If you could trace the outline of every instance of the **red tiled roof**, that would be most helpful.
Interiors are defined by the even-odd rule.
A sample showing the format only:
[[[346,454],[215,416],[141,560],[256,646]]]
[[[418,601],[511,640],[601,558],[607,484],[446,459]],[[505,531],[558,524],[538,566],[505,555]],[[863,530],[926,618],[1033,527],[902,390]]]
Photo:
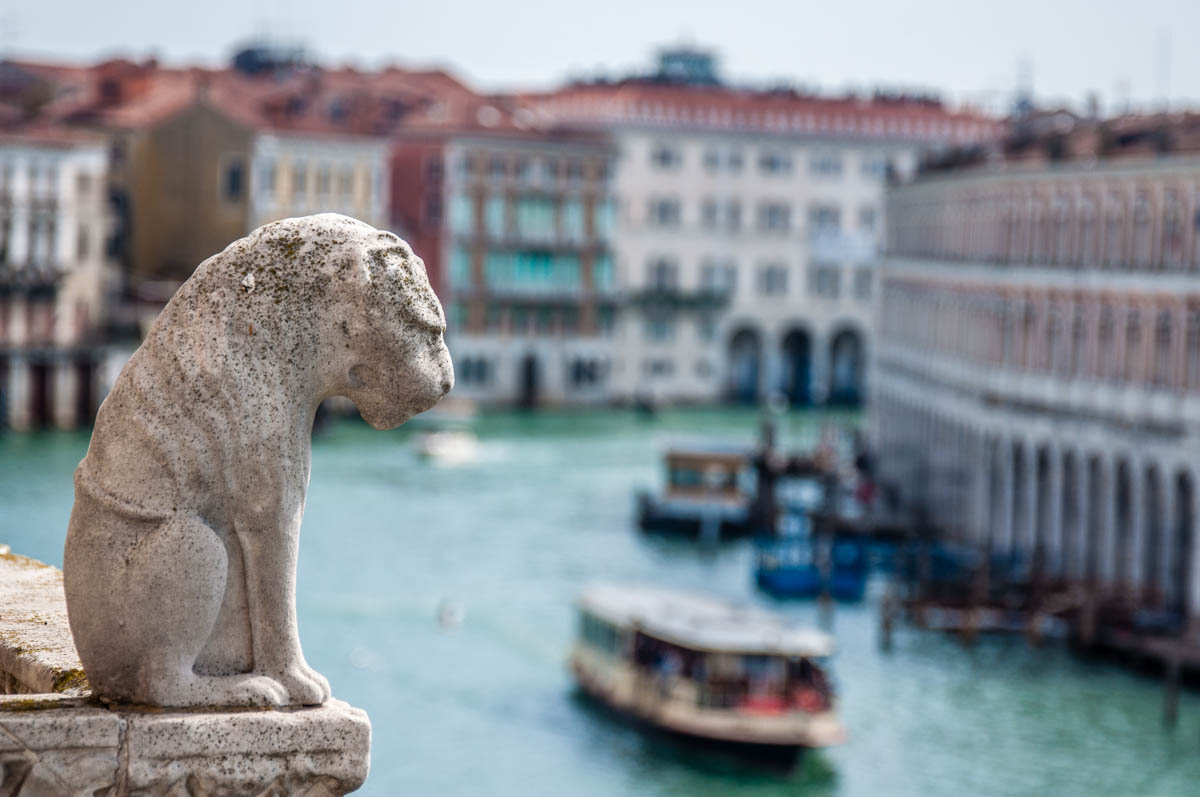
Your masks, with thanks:
[[[645,81],[627,81],[618,83],[575,84],[556,91],[526,96],[529,101],[563,119],[596,124],[642,124],[677,128],[746,130],[767,133],[829,135],[852,137],[909,139],[943,143],[960,143],[996,139],[1008,128],[1005,121],[971,111],[951,111],[930,101],[883,98],[829,97],[786,91],[761,91],[718,86],[693,86]]]

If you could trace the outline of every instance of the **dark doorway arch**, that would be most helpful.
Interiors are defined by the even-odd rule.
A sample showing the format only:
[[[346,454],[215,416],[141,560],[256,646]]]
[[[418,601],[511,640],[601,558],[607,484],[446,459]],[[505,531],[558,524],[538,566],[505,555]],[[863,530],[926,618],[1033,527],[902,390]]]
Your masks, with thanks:
[[[865,372],[865,346],[862,334],[853,328],[843,328],[832,337],[830,344],[830,364],[828,402],[832,404],[855,405],[861,403],[864,389]]]
[[[1049,544],[1049,538],[1052,533],[1051,524],[1051,506],[1052,502],[1050,469],[1050,451],[1044,446],[1037,449],[1035,460],[1035,506],[1032,513],[1033,528],[1029,548],[1033,560],[1046,572],[1050,572],[1057,563],[1050,561],[1051,550]]]
[[[761,376],[762,346],[758,332],[749,328],[741,328],[734,332],[730,340],[729,351],[729,378],[728,393],[731,400],[739,403],[752,404],[757,403],[759,399]]]
[[[519,370],[519,386],[518,405],[525,409],[534,409],[538,404],[540,389],[540,364],[536,355],[530,351],[522,358]]]
[[[782,340],[783,368],[781,387],[791,406],[806,406],[812,403],[811,389],[812,367],[812,338],[807,329],[796,328],[789,331]]]

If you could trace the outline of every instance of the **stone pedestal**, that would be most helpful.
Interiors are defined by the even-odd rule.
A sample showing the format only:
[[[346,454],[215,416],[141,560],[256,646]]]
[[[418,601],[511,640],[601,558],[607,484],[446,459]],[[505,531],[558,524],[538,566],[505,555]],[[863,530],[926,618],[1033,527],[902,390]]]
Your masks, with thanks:
[[[60,570],[12,553],[0,543],[0,795],[88,797],[238,795],[313,795],[317,797],[346,794],[362,785],[369,769],[370,725],[366,713],[334,699],[315,709],[177,710],[105,706],[93,698],[69,634]]]
[[[365,712],[333,699],[319,708],[224,712],[158,712],[110,709],[78,699],[56,699],[40,696],[0,697],[0,795],[190,795],[341,795],[361,787],[369,768],[370,725]]]

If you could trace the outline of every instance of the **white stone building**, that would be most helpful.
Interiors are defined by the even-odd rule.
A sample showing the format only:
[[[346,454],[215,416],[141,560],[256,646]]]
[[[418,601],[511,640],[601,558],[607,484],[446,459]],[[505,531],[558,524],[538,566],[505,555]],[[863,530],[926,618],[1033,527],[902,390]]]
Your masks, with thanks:
[[[881,326],[870,385],[870,406],[881,481],[894,487],[899,504],[923,513],[945,534],[1040,567],[1048,577],[1082,586],[1104,605],[1166,609],[1200,629],[1200,539],[1197,532],[1196,487],[1200,474],[1200,157],[1178,155],[1039,166],[977,167],[929,177],[892,191],[888,201],[887,255],[881,273]]]
[[[100,328],[115,275],[106,251],[109,228],[106,188],[107,146],[103,140],[57,130],[40,129],[0,135],[0,425],[20,429],[50,426],[66,428],[89,423],[104,391],[100,375],[103,353],[93,334]]]
[[[623,306],[613,346],[617,356],[609,395],[617,400],[643,396],[674,402],[732,399],[751,402],[778,391],[797,404],[827,401],[857,402],[867,355],[872,343],[877,242],[883,223],[882,195],[889,176],[903,180],[913,172],[922,149],[995,139],[1003,127],[998,121],[968,113],[952,113],[926,99],[831,99],[785,91],[750,91],[722,86],[710,72],[681,81],[659,77],[612,83],[578,84],[537,99],[538,106],[564,120],[610,132],[618,154],[613,183],[619,206],[613,242]]]

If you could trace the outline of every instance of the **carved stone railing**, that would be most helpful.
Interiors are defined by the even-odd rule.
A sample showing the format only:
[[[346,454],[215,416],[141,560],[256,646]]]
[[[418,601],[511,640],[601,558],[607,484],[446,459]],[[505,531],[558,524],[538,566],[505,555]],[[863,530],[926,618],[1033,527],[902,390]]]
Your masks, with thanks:
[[[0,718],[0,795],[236,795],[280,794],[339,795],[358,789],[369,771],[370,725],[365,712],[333,699],[318,708],[198,711],[109,706],[92,697],[68,627],[60,570],[11,552],[0,545]]]

